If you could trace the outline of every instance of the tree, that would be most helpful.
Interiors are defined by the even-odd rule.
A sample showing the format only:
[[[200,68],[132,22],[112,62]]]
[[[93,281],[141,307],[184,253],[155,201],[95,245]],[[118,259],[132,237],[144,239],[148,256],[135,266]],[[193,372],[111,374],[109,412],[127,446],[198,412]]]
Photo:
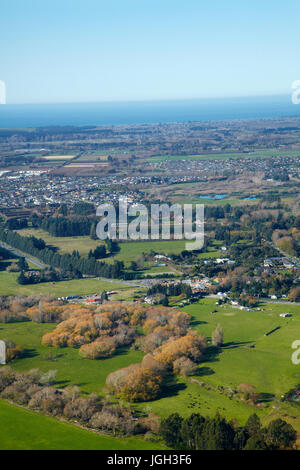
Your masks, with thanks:
[[[160,426],[160,434],[163,438],[168,447],[175,448],[179,448],[182,443],[181,432],[181,428],[183,419],[178,413],[174,413],[163,419]]]
[[[130,265],[130,269],[133,271],[137,271],[138,267],[137,263],[134,261],[132,261]]]
[[[203,433],[203,442],[205,450],[232,450],[234,447],[234,439],[235,433],[233,428],[231,424],[226,422],[226,420],[217,414],[216,417],[207,419],[204,426]]]
[[[220,324],[219,323],[216,329],[212,334],[212,342],[213,346],[218,347],[220,347],[223,343],[223,332],[222,328]]]
[[[244,448],[244,450],[267,450],[267,446],[266,444],[261,436],[253,436],[249,438]]]
[[[90,231],[90,238],[93,240],[97,240],[96,227],[96,223],[92,223]]]
[[[300,300],[300,286],[298,286],[291,289],[289,295],[289,300],[294,301],[296,302]]]
[[[103,291],[101,294],[101,299],[102,303],[103,301],[107,301],[108,299],[108,295],[106,291]]]
[[[293,427],[282,419],[277,419],[270,422],[266,430],[265,434],[265,438],[266,442],[271,449],[291,448],[295,443],[297,438],[297,434]]]
[[[246,444],[248,439],[249,439],[249,435],[245,428],[240,428],[236,430],[233,443],[234,443],[234,448],[237,450],[242,450]]]
[[[181,431],[181,435],[185,448],[191,449],[195,450],[197,446],[197,442],[202,434],[205,422],[205,418],[198,414],[193,414],[187,418],[182,422]]]
[[[121,390],[120,396],[125,398],[126,400],[134,402],[153,400],[159,396],[161,390],[162,380],[163,380],[161,376],[153,374],[153,370],[141,368],[134,371],[126,377],[124,385]]]
[[[20,257],[18,261],[18,267],[23,271],[27,271],[29,268],[28,264],[25,258],[24,257]]]
[[[21,272],[17,279],[17,282],[22,285],[26,285],[28,282],[28,281],[23,271],[21,271]]]
[[[261,423],[259,418],[256,413],[253,413],[248,419],[246,423],[245,427],[250,436],[255,436],[259,434],[261,430]]]
[[[79,353],[81,356],[87,359],[96,359],[108,357],[112,356],[116,350],[113,339],[108,338],[99,341],[95,341],[91,343],[81,346]]]
[[[143,254],[142,254],[138,256],[137,255],[136,262],[139,269],[143,269],[144,267],[145,262],[145,258]]]

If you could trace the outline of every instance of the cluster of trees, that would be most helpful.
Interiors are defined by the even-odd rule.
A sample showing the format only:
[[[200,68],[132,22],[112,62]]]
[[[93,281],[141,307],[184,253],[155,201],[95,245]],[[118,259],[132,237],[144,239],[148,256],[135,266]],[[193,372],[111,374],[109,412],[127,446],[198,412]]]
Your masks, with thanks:
[[[42,271],[25,272],[23,269],[17,279],[19,284],[24,285],[35,284],[45,282],[54,282],[63,280],[71,278],[76,279],[81,279],[82,275],[80,271],[77,270],[74,272],[69,273],[65,271],[56,270],[51,267]]]
[[[25,349],[18,345],[17,345],[12,341],[8,339],[4,339],[3,341],[5,342],[6,346],[6,362],[10,362],[23,356],[24,356],[25,351],[23,350]]]
[[[95,250],[90,250],[88,256],[88,258],[92,258],[93,257],[96,259],[100,259],[105,257],[106,255],[106,249],[104,245],[100,245],[96,247]]]
[[[259,418],[256,414],[251,415],[246,423],[244,427],[237,426],[218,415],[214,417],[204,417],[199,414],[193,414],[187,418],[182,418],[177,412],[162,420],[160,427],[160,433],[166,443],[169,447],[177,449],[206,450],[266,450],[289,449],[293,447],[297,438],[297,434],[291,425],[280,419],[272,420],[267,427],[263,428]]]
[[[63,271],[62,276],[67,278],[66,273],[68,273],[68,276],[78,278],[83,274],[97,276],[101,276],[109,278],[122,278],[124,275],[124,263],[120,261],[116,261],[112,264],[97,261],[94,257],[88,258],[81,257],[78,252],[60,254],[52,249],[46,247],[44,240],[33,237],[25,237],[18,234],[17,232],[0,229],[0,239],[12,246],[41,260],[46,264],[57,268]]]
[[[257,304],[257,298],[262,297],[273,294],[280,295],[291,293],[291,299],[297,291],[295,284],[294,274],[290,272],[282,272],[271,276],[267,273],[262,273],[260,277],[250,276],[245,267],[237,267],[224,274],[219,290],[230,291],[233,298],[237,298],[242,305],[253,307]]]
[[[7,260],[11,258],[11,253],[7,250],[4,248],[0,247],[0,260]]]
[[[28,296],[0,296],[0,323],[8,323],[28,321],[29,319],[28,315],[26,314],[26,310],[38,304],[41,298],[42,297]]]
[[[190,297],[192,295],[192,291],[190,286],[189,285],[185,283],[167,284],[157,283],[150,287],[147,292],[147,295],[163,294],[166,296],[178,296],[182,294],[183,294],[187,297]]]
[[[97,359],[112,356],[118,347],[131,345],[135,338],[135,329],[130,320],[130,308],[119,304],[105,304],[98,306],[92,306],[86,307],[76,304],[60,305],[60,322],[54,331],[47,333],[43,336],[42,343],[48,346],[63,347],[75,347],[80,348],[79,352],[83,357],[91,359]]]
[[[32,369],[27,374],[14,371],[11,367],[3,367],[0,371],[0,397],[4,398],[35,410],[55,416],[62,416],[66,419],[79,421],[81,425],[94,429],[106,431],[115,434],[128,435],[152,433],[157,433],[159,428],[159,418],[155,415],[151,414],[137,415],[128,405],[112,404],[106,399],[101,399],[95,392],[85,397],[81,397],[79,387],[75,386],[71,386],[61,389],[53,387],[56,381],[56,370],[51,370],[46,373],[44,373],[38,369]]]
[[[74,217],[33,217],[31,221],[34,228],[39,228],[46,231],[55,237],[85,236],[90,235],[92,223],[95,221],[92,218],[76,216]]]
[[[146,401],[158,397],[162,389],[164,379],[173,375],[191,375],[195,374],[207,346],[205,337],[189,329],[190,317],[186,313],[163,307],[149,307],[133,304],[110,303],[91,307],[85,307],[71,304],[65,305],[55,305],[51,312],[54,317],[55,321],[60,321],[54,331],[45,334],[42,339],[42,344],[57,347],[78,347],[80,356],[90,359],[98,359],[112,356],[118,348],[130,345],[147,353],[142,362],[114,372],[108,376],[106,384],[111,392],[130,401]],[[32,319],[40,315],[40,306],[35,306],[27,309],[26,314]],[[48,306],[44,306],[43,311],[49,311]]]
[[[6,222],[6,227],[10,230],[18,230],[23,229],[28,227],[28,223],[27,219],[23,219],[13,218],[12,219],[8,219]]]
[[[84,216],[90,215],[95,213],[95,209],[94,204],[82,201],[79,201],[74,204],[72,208],[73,213],[77,215],[86,215]]]

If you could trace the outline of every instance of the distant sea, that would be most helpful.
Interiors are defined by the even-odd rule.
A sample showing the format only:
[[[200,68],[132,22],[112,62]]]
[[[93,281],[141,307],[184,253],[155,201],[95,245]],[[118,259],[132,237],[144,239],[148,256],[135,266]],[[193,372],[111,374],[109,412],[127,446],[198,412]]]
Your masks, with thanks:
[[[0,128],[19,128],[53,126],[86,126],[155,123],[202,121],[236,120],[262,118],[300,117],[300,105],[292,104],[290,95],[286,96],[250,97],[245,98],[207,99],[156,101],[132,102],[73,103],[57,104],[46,104],[0,105]]]

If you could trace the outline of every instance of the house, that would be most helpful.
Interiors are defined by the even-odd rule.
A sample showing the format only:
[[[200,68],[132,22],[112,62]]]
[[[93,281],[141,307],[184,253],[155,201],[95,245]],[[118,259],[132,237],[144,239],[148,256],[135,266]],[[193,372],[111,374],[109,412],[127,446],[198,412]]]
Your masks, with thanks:
[[[222,292],[218,292],[217,295],[219,297],[222,299],[223,299],[227,298],[227,294]]]
[[[149,296],[144,298],[144,302],[150,305],[155,305],[157,302],[153,296]]]

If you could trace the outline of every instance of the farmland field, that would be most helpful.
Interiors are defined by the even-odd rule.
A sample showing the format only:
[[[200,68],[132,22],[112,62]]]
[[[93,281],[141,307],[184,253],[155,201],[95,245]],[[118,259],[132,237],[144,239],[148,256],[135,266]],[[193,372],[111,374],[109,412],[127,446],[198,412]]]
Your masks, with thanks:
[[[119,438],[103,435],[82,429],[72,424],[60,421],[58,419],[46,416],[40,414],[8,403],[0,399],[0,420],[1,424],[0,435],[0,449],[3,450],[133,450],[164,449],[165,447],[159,443],[151,443],[139,438]]]
[[[300,417],[299,408],[279,401],[281,396],[299,383],[300,371],[291,361],[291,345],[300,330],[300,306],[291,304],[261,304],[262,310],[245,311],[229,306],[215,306],[215,299],[208,298],[183,308],[192,318],[192,327],[209,338],[219,322],[222,326],[224,333],[224,345],[220,352],[208,355],[200,365],[196,377],[178,378],[171,382],[166,383],[162,397],[154,401],[135,405],[137,409],[149,409],[163,417],[171,413],[174,409],[183,415],[188,415],[194,412],[200,412],[205,415],[214,415],[216,411],[229,418],[238,420],[242,425],[254,411],[262,418],[263,422],[267,422],[273,417],[284,417],[300,432]],[[113,370],[141,361],[143,353],[126,348],[110,359],[95,361],[80,358],[76,349],[68,348],[50,348],[41,345],[41,338],[44,333],[53,329],[54,325],[27,322],[15,324],[0,324],[0,335],[26,347],[27,353],[25,357],[14,362],[13,367],[21,371],[37,367],[45,371],[52,369],[57,370],[58,386],[62,387],[71,384],[78,384],[83,392],[96,392],[102,394],[106,376]],[[230,398],[219,386],[227,390],[235,390],[240,383],[251,383],[264,398],[261,407],[251,406],[239,398]],[[278,326],[281,328],[266,338],[265,333]],[[291,318],[282,318],[278,315],[284,312],[293,313]]]
[[[44,230],[28,228],[29,229],[23,229],[18,231],[19,234],[23,236],[34,236],[38,238],[42,238],[48,245],[57,246],[62,253],[71,253],[75,250],[78,250],[81,255],[87,255],[90,250],[94,250],[95,248],[104,243],[100,240],[92,240],[89,236],[67,237],[54,237]]]
[[[100,281],[96,279],[78,279],[66,281],[60,281],[55,283],[49,282],[27,285],[20,285],[17,281],[18,273],[9,273],[5,271],[0,271],[0,295],[28,295],[33,294],[37,295],[42,293],[47,294],[52,294],[58,297],[72,295],[82,295],[102,292],[104,290],[126,290],[126,285],[118,283],[106,281]]]
[[[170,240],[164,241],[158,240],[160,241],[147,241],[125,242],[119,244],[120,251],[113,256],[103,259],[107,262],[112,262],[115,260],[130,262],[136,259],[136,257],[143,253],[150,253],[152,250],[158,253],[165,254],[167,255],[172,253],[176,254],[185,249],[185,240]],[[38,229],[29,228],[20,230],[17,232],[23,236],[33,236],[44,239],[46,243],[53,246],[57,246],[62,253],[71,253],[75,250],[78,250],[81,255],[87,255],[90,250],[93,250],[100,245],[105,243],[101,240],[92,240],[89,236],[67,237],[53,237],[48,232]]]
[[[132,363],[140,362],[143,356],[143,353],[125,348],[121,349],[114,357],[99,361],[84,359],[79,356],[77,349],[69,348],[51,348],[41,344],[41,339],[44,334],[55,329],[55,324],[39,324],[32,322],[22,322],[24,323],[6,324],[0,324],[0,337],[10,339],[26,349],[26,353],[24,357],[13,363],[13,367],[20,371],[27,371],[34,368],[39,368],[43,371],[53,370],[57,370],[57,386],[78,385],[84,393],[96,392],[101,394],[102,388],[105,384],[106,377],[109,373],[122,367],[125,367]]]
[[[74,155],[53,155],[52,156],[48,156],[42,157],[46,160],[53,161],[59,161],[70,160],[74,158]]]

